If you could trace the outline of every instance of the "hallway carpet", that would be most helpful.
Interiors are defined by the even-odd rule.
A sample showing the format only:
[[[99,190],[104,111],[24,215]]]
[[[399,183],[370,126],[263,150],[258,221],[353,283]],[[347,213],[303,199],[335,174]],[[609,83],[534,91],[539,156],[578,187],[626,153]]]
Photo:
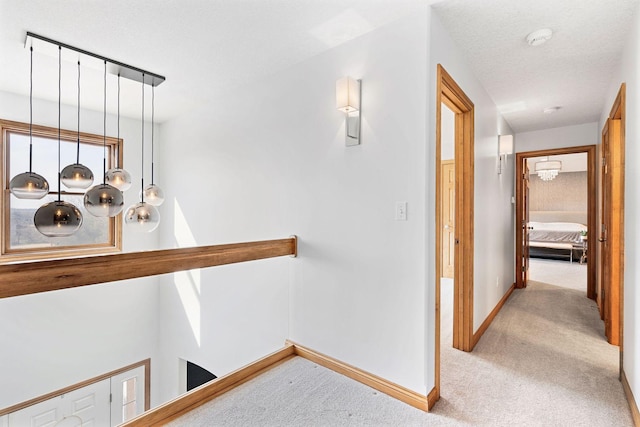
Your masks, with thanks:
[[[464,353],[450,348],[450,321],[443,321],[442,362],[442,397],[430,414],[422,412],[363,385],[301,358],[294,358],[174,421],[171,426],[518,426],[632,426],[630,412],[617,375],[617,348],[605,343],[596,306],[579,291],[531,281],[527,289],[514,292],[472,353]],[[443,284],[443,310],[446,306],[447,287]]]

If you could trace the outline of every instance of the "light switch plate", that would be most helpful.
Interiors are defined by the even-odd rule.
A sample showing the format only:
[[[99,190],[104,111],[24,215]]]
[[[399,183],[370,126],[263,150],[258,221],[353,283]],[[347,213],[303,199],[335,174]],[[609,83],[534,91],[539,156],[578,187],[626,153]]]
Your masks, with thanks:
[[[406,221],[407,219],[407,202],[405,201],[397,201],[395,207],[395,220],[398,221]]]

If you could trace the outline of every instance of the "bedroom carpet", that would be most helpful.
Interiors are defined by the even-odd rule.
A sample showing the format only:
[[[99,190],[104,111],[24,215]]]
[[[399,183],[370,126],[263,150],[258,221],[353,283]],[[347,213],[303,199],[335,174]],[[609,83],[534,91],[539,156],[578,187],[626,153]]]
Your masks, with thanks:
[[[587,264],[580,265],[579,262],[570,263],[565,261],[546,259],[530,258],[529,278],[535,281],[582,291],[586,293],[587,285]]]
[[[171,426],[480,426],[633,426],[631,416],[617,373],[617,348],[607,344],[601,332],[602,326],[595,305],[578,291],[532,281],[529,288],[514,292],[472,353],[464,353],[450,348],[451,320],[443,322],[442,359],[442,397],[430,414],[422,412],[363,385],[301,358],[294,358],[172,422]],[[443,309],[451,302],[450,286],[443,282]]]

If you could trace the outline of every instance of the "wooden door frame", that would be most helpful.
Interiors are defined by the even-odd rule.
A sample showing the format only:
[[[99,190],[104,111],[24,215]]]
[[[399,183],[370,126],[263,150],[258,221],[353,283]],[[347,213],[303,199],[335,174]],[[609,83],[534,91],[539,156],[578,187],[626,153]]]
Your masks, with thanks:
[[[435,299],[435,399],[440,397],[440,324],[441,320],[440,303],[440,292],[441,268],[439,260],[441,249],[441,211],[440,207],[441,191],[441,106],[442,102],[455,113],[455,217],[456,247],[454,261],[454,333],[453,347],[465,351],[471,351],[474,345],[473,334],[474,227],[474,105],[461,88],[439,63],[437,69],[436,118],[436,157],[435,162],[436,196],[435,253],[436,263],[435,274],[436,278]]]
[[[523,166],[526,159],[534,157],[568,154],[587,153],[587,184],[588,188],[587,199],[587,225],[590,237],[587,241],[590,262],[587,262],[587,297],[596,300],[596,272],[597,246],[595,242],[595,230],[597,230],[597,191],[596,176],[597,170],[596,145],[569,147],[516,153],[516,209],[515,216],[516,258],[515,266],[516,288],[523,288],[527,285],[523,283],[521,271],[523,267],[522,256],[523,240],[520,228],[525,218],[524,207],[522,201],[522,194]]]
[[[620,120],[619,138],[611,140],[609,140],[609,145],[617,143],[620,146],[615,150],[619,152],[620,158],[616,159],[617,168],[620,175],[620,179],[619,186],[613,189],[612,193],[620,195],[617,201],[615,199],[616,204],[612,203],[611,210],[615,213],[614,220],[617,219],[613,225],[611,230],[607,230],[607,239],[611,238],[615,242],[616,236],[618,240],[608,255],[613,260],[609,263],[615,266],[619,280],[619,307],[616,314],[618,327],[617,342],[612,338],[610,342],[619,346],[619,367],[621,375],[623,371],[623,348],[624,304],[624,226],[625,164],[625,140],[626,118],[626,84],[622,83],[613,104],[606,122],[603,128],[603,138],[604,132],[608,127],[611,120]],[[608,304],[607,300],[605,295],[605,304]],[[603,211],[599,213],[603,216]],[[606,328],[610,326],[605,325]]]

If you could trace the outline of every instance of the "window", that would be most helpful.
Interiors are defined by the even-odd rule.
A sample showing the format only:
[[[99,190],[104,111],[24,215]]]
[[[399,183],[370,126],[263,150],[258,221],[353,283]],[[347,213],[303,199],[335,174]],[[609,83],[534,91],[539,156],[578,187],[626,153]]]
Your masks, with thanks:
[[[32,222],[35,212],[41,205],[57,199],[58,183],[58,129],[40,126],[33,126],[33,171],[45,177],[49,183],[50,193],[42,199],[36,200],[18,199],[9,192],[9,184],[12,176],[29,170],[29,125],[24,123],[0,121],[0,126],[3,157],[2,168],[3,186],[2,209],[2,259],[35,259],[115,252],[121,250],[121,215],[114,218],[97,218],[85,210],[83,203],[84,190],[71,190],[62,185],[62,199],[74,204],[83,213],[83,225],[73,236],[50,238],[39,233]],[[80,133],[80,162],[90,168],[94,174],[94,185],[101,182],[103,169],[103,136]],[[77,132],[62,130],[61,135],[61,168],[76,162]],[[122,151],[122,140],[107,137],[106,142],[108,170]]]

